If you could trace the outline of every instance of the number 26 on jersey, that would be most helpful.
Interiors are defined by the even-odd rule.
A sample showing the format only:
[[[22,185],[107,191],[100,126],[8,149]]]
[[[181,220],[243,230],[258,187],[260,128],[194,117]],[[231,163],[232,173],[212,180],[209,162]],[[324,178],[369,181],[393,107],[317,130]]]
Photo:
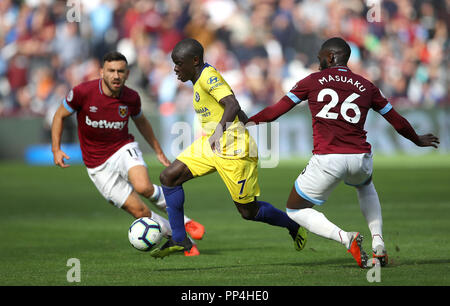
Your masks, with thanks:
[[[338,93],[334,90],[330,88],[323,88],[319,93],[317,99],[318,102],[324,102],[324,98],[327,96],[331,96],[331,100],[317,113],[316,117],[319,117],[327,119],[338,119],[339,113],[329,111],[334,107],[337,106],[339,102],[339,98]],[[353,103],[360,95],[355,93],[351,93],[342,103],[340,109],[340,115],[348,122],[355,124],[359,122],[361,116],[361,112],[357,104]],[[354,115],[349,117],[348,112],[350,109],[354,111]]]

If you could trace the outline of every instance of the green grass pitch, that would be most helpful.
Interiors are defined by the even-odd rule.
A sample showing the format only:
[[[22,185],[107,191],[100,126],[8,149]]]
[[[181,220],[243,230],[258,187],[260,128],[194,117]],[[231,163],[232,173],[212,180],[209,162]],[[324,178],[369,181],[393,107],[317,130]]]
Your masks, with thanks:
[[[89,179],[84,166],[74,165],[67,169],[52,167],[34,167],[19,163],[0,163],[0,285],[91,285],[264,286],[363,285],[450,285],[450,155],[433,154],[424,156],[374,157],[374,180],[382,205],[384,221],[384,236],[390,257],[390,265],[380,271],[380,282],[370,283],[366,279],[367,270],[360,269],[343,247],[335,242],[310,234],[308,244],[302,252],[296,252],[287,230],[242,219],[231,201],[230,196],[217,173],[190,181],[184,185],[186,196],[185,213],[206,226],[206,236],[198,244],[201,254],[197,257],[171,256],[162,260],[155,260],[146,253],[132,249],[127,238],[127,230],[133,219],[124,212],[108,204],[99,194]],[[320,210],[324,212],[329,219],[345,230],[362,232],[365,237],[364,248],[370,251],[370,234],[359,208],[355,190],[341,183]],[[281,162],[276,169],[259,169],[262,200],[268,201],[283,210],[294,180],[306,164],[306,159],[293,159]],[[67,282],[67,262],[71,257],[80,259],[81,283]],[[149,156],[149,170],[151,179],[157,184],[162,166]]]

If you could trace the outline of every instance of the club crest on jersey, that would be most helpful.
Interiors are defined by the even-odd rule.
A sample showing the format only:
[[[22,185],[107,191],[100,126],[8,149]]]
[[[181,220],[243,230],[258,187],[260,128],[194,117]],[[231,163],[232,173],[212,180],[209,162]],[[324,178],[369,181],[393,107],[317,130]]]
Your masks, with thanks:
[[[195,101],[198,102],[199,102],[200,98],[200,96],[198,92],[195,92]]]
[[[119,106],[119,114],[121,118],[125,118],[127,116],[128,112],[128,107],[126,106]]]

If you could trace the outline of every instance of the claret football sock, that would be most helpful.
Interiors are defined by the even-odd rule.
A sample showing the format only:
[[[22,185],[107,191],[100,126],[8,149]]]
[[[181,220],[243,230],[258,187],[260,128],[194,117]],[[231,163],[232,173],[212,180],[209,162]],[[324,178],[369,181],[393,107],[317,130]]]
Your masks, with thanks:
[[[262,201],[258,201],[260,207],[258,212],[253,221],[258,221],[267,223],[271,225],[277,226],[284,227],[288,229],[290,233],[296,234],[298,230],[299,225],[295,222],[284,212],[274,207],[274,206],[267,202]]]
[[[184,240],[186,236],[186,233],[184,223],[184,203],[185,197],[183,188],[180,186],[170,187],[162,186],[167,206],[166,208],[172,231],[172,239],[177,242],[180,242]]]

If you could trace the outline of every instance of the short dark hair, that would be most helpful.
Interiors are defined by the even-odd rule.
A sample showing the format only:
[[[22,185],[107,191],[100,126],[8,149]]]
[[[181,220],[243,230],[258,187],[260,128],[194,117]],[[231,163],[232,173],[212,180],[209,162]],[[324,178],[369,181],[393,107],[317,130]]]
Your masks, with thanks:
[[[201,62],[203,59],[204,49],[200,42],[192,38],[187,38],[182,40],[177,43],[173,50],[173,53],[185,56],[189,56],[193,58],[194,56],[198,56]]]
[[[107,53],[106,53],[103,58],[103,65],[105,62],[118,61],[125,61],[128,65],[128,62],[126,58],[122,53],[115,51],[111,51]]]
[[[344,63],[348,63],[347,62],[351,54],[351,49],[348,43],[343,39],[339,37],[333,37],[324,42],[321,47],[321,50],[328,49],[326,50],[334,51]]]

